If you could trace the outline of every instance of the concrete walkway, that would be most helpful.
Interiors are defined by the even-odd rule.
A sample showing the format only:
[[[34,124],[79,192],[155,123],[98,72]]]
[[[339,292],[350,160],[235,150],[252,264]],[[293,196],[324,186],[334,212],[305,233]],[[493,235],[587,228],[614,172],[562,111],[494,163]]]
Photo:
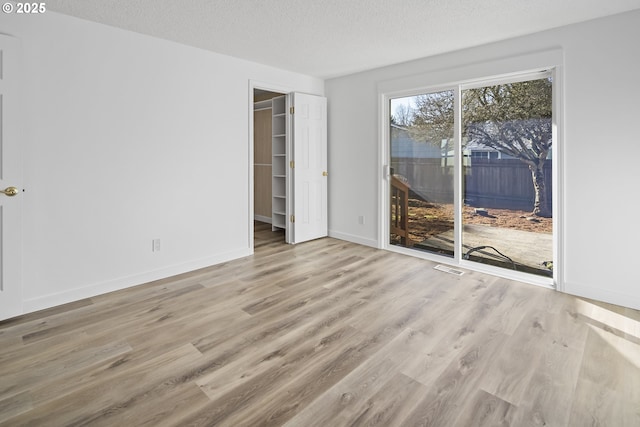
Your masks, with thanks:
[[[504,228],[470,224],[463,227],[463,250],[465,254],[472,248],[480,246],[492,246],[518,264],[537,269],[546,270],[542,263],[553,261],[553,239],[552,234],[537,233]],[[424,246],[453,251],[454,241],[453,229],[428,239],[416,245],[417,247]],[[482,257],[494,260],[505,260],[494,251],[490,249],[486,249],[479,251],[474,251],[471,257]]]

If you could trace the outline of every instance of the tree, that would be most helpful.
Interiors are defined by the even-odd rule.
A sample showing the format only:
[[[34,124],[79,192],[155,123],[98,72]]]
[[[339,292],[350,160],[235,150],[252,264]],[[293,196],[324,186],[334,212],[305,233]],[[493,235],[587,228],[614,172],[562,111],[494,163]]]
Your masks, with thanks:
[[[462,91],[462,121],[463,139],[468,141],[473,140],[483,145],[514,157],[526,163],[531,171],[535,195],[535,199],[532,213],[537,216],[550,217],[551,213],[546,195],[546,187],[543,168],[552,144],[552,84],[550,79],[540,79],[529,81],[512,83],[469,89]],[[416,106],[409,131],[414,139],[439,144],[445,139],[452,140],[454,132],[454,98],[452,90],[442,92],[420,95],[415,98]]]
[[[392,115],[392,123],[405,127],[410,125],[413,119],[413,112],[412,108],[404,104],[398,104],[395,110],[395,114]]]
[[[463,132],[468,140],[473,140],[516,158],[527,164],[531,172],[535,195],[533,214],[542,217],[551,217],[551,212],[546,195],[546,186],[543,168],[552,145],[552,84],[549,78],[463,90]]]
[[[452,140],[454,136],[454,117],[453,113],[454,101],[453,91],[444,91],[440,92],[419,95],[415,97],[416,108],[413,114],[413,120],[409,129],[411,135],[415,140],[420,141],[431,142],[439,145],[442,140]]]

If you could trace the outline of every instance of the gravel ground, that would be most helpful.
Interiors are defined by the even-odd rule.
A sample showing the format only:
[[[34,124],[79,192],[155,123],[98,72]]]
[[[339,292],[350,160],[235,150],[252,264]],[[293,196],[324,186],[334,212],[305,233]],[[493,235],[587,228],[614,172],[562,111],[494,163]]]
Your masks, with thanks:
[[[530,212],[515,210],[486,208],[486,214],[482,215],[475,213],[476,207],[465,206],[463,210],[463,224],[479,224],[539,233],[552,234],[552,218],[546,218],[534,217]],[[436,235],[449,230],[453,228],[453,204],[439,204],[426,202],[418,199],[409,199],[409,229],[412,240],[419,242],[430,236]]]

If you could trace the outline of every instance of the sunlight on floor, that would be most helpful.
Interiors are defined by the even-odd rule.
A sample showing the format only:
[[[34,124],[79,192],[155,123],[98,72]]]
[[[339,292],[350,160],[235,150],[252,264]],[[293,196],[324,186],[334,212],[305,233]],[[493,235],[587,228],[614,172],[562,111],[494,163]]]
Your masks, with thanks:
[[[608,344],[618,353],[631,364],[640,370],[640,345],[606,331],[594,325],[588,325],[602,340]]]
[[[576,300],[576,306],[577,312],[586,318],[590,329],[596,333],[602,340],[608,344],[618,353],[634,366],[640,369],[640,322],[590,302],[582,300]]]
[[[576,311],[586,317],[592,319],[598,323],[632,336],[634,338],[640,343],[640,321],[638,321],[595,304],[584,300],[576,300]]]

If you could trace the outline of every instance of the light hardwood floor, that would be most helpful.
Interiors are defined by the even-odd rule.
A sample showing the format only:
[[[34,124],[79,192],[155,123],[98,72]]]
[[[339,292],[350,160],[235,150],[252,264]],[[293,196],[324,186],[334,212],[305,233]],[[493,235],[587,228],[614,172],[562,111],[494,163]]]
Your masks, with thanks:
[[[270,425],[303,426],[640,426],[640,313],[474,272],[459,277],[435,270],[430,262],[327,238],[294,246],[284,245],[282,234],[257,226],[255,255],[206,269],[0,322],[0,425],[94,426],[195,425],[254,426]]]

